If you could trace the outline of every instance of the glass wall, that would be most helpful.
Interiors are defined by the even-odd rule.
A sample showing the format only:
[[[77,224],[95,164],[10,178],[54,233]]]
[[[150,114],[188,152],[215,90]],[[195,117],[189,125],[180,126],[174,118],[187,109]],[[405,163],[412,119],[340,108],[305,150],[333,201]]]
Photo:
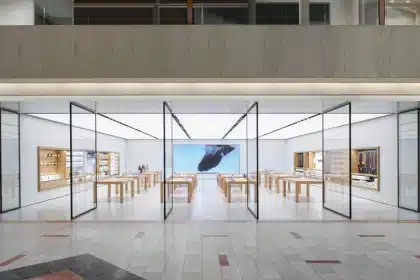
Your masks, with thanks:
[[[68,168],[70,182],[71,204],[71,218],[74,219],[96,208],[97,206],[97,155],[96,126],[96,114],[93,110],[76,103],[70,103],[70,152],[66,152],[66,166],[61,168]],[[50,156],[59,156],[53,154]]]
[[[19,114],[14,112],[1,109],[1,114],[0,118],[1,122],[1,167],[1,201],[0,205],[1,207],[0,212],[3,212],[19,208],[20,206],[20,120]]]
[[[323,115],[323,129],[322,133],[323,149],[323,203],[324,207],[346,217],[351,218],[351,133],[351,104],[346,104],[326,111]]]
[[[419,110],[417,109],[411,111],[400,113],[398,115],[398,159],[399,163],[398,167],[399,175],[399,183],[398,187],[399,199],[399,207],[417,211],[419,211],[419,183],[418,179],[419,173],[418,159],[419,149],[419,145],[418,138],[419,132],[418,128],[419,124]]]
[[[35,0],[34,2],[35,12],[34,10],[35,16],[35,25],[73,25],[73,1],[71,0],[52,1],[48,0]]]

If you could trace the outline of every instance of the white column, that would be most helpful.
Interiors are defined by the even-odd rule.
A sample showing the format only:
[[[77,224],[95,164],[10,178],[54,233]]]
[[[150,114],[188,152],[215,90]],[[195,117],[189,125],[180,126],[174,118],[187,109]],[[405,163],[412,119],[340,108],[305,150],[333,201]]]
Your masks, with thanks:
[[[35,9],[34,0],[0,0],[0,25],[35,25]]]
[[[309,9],[310,0],[299,0],[299,24],[302,25],[308,25],[310,24]]]

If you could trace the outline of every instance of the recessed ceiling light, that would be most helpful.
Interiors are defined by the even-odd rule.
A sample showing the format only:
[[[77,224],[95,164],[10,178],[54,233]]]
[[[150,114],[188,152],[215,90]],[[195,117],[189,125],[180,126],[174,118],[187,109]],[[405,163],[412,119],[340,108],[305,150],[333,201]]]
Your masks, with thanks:
[[[388,1],[391,3],[392,3],[396,2],[393,0]]]
[[[410,0],[406,0],[405,3],[410,3],[411,1]]]

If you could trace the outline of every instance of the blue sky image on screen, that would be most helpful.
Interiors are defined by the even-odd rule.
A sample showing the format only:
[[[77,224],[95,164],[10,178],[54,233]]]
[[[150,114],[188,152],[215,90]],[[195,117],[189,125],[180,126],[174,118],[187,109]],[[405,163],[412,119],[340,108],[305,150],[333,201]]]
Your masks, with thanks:
[[[198,167],[199,164],[206,152],[206,146],[215,146],[217,145],[203,144],[174,144],[173,150],[174,162],[174,172],[182,173],[183,172],[199,172]],[[223,157],[219,164],[215,167],[205,172],[216,173],[220,172],[225,173],[240,173],[240,149],[239,145],[225,144],[234,147],[234,150]]]

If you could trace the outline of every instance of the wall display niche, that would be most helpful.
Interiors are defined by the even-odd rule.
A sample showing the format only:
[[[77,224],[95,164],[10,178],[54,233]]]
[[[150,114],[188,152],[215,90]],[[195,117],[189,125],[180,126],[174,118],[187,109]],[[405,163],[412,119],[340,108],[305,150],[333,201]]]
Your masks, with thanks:
[[[74,151],[71,160],[70,155],[70,151],[66,149],[42,147],[38,147],[38,192],[46,191],[57,188],[66,187],[70,186],[70,165],[73,161],[73,174],[74,182],[77,183],[89,182],[95,179],[96,173],[101,177],[114,176],[118,175],[120,173],[119,162],[119,153],[115,152],[98,152],[95,165],[95,151]]]
[[[321,151],[303,152],[294,152],[294,173],[297,175],[314,178],[322,179],[323,160],[324,162],[325,173],[327,174],[327,180],[333,180],[348,181],[349,165],[349,157],[348,150],[331,150],[325,152],[326,156],[324,160]],[[352,187],[356,187],[370,190],[379,191],[380,189],[380,151],[379,147],[373,147],[371,148],[356,148],[351,150],[351,161]]]
[[[321,180],[322,178],[322,152],[318,151],[314,151],[310,152],[298,152],[294,153],[294,173],[297,175],[308,177]]]

